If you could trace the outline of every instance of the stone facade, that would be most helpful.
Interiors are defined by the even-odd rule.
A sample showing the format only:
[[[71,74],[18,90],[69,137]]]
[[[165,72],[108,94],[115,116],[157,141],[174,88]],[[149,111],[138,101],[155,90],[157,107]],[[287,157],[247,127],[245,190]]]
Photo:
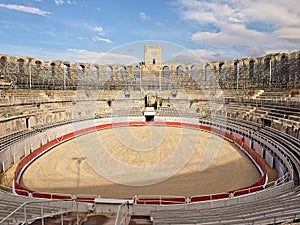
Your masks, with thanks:
[[[300,51],[289,53],[281,53],[271,54],[258,58],[244,58],[231,61],[221,61],[209,62],[202,64],[186,64],[171,62],[161,62],[162,56],[160,46],[145,46],[145,62],[134,65],[103,65],[87,63],[71,63],[67,61],[44,61],[38,58],[11,56],[0,54],[0,78],[19,88],[32,89],[53,89],[57,90],[78,89],[116,89],[150,87],[165,89],[171,89],[174,84],[193,89],[201,89],[210,88],[215,86],[225,89],[247,89],[252,88],[256,89],[269,88],[291,88],[300,86]],[[151,51],[155,49],[155,54]]]
[[[162,47],[160,46],[145,46],[144,49],[144,63],[147,65],[161,64],[162,62]]]

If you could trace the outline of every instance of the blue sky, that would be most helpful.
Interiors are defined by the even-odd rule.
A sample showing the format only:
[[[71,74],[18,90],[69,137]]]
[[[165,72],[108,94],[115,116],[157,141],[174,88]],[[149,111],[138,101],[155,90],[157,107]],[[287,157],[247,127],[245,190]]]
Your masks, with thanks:
[[[100,0],[0,0],[0,53],[4,54],[36,57],[45,60],[59,60],[106,63],[132,63],[143,60],[143,45],[163,45],[163,61],[177,61],[188,62],[196,61],[200,62],[262,56],[266,54],[285,51],[289,52],[299,50],[300,42],[300,5],[299,0],[146,0],[112,0],[108,1]]]

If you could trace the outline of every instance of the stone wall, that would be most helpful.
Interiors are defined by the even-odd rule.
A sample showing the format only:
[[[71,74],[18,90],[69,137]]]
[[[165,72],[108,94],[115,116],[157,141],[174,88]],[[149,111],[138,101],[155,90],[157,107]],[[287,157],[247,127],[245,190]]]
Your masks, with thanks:
[[[216,87],[233,89],[288,88],[300,86],[300,51],[289,53],[281,53],[271,54],[258,58],[246,58],[229,61],[221,61],[209,62],[202,64],[185,64],[168,62],[142,63],[130,66],[124,65],[104,65],[85,63],[72,63],[65,61],[45,61],[36,58],[26,57],[11,56],[0,54],[0,78],[5,80],[18,88],[35,89],[53,89],[57,90],[76,89],[120,89],[137,86],[138,88],[141,80],[147,80],[151,83],[160,83],[164,85],[175,84],[188,88],[197,89]]]

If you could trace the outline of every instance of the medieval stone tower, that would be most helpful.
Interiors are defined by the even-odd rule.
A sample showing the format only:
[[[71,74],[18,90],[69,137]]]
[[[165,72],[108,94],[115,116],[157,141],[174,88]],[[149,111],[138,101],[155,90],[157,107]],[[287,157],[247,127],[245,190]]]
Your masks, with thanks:
[[[146,65],[162,64],[162,46],[144,46],[144,61]]]

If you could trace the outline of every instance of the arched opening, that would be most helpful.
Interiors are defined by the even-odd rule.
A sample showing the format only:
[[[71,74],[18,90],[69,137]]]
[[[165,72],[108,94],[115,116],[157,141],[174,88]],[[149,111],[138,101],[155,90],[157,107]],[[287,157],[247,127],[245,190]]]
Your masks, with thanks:
[[[256,81],[257,83],[256,72],[256,65],[255,60],[251,59],[253,60],[250,60],[249,65],[249,83],[250,81],[249,87],[251,87],[255,86]]]
[[[141,71],[140,67],[136,66],[134,69],[134,77],[136,80],[141,78]]]
[[[49,89],[53,89],[54,85],[56,72],[55,70],[55,66],[56,66],[54,62],[50,64],[50,78],[46,80],[48,80],[48,87]]]
[[[204,81],[210,80],[209,79],[211,76],[211,67],[208,63],[205,67],[205,72]]]
[[[167,82],[170,80],[170,70],[168,66],[164,66],[163,69],[163,79],[166,83]]]
[[[40,79],[41,63],[42,65],[41,61],[35,61],[34,66],[32,73],[32,76],[31,81],[33,85],[39,85],[40,83]]]
[[[125,67],[120,67],[120,79],[122,82],[126,82],[127,78],[127,72]]]
[[[219,64],[219,77],[218,81],[219,85],[221,88],[225,87],[225,70],[226,68],[224,62],[223,62]]]
[[[69,84],[68,83],[70,74],[69,76],[70,66],[69,64],[64,64],[63,80],[63,89],[66,90],[66,89]]]
[[[42,62],[41,64],[41,61],[35,61],[35,67],[38,71],[38,73],[41,66]]]
[[[24,59],[21,58],[17,60],[17,75],[16,79],[17,77],[16,83],[19,84],[26,85],[24,84],[28,83],[28,78],[25,77],[25,72],[24,63],[25,63]]]
[[[240,64],[238,60],[234,62],[234,73],[233,75],[234,83],[237,89],[239,88],[239,84],[240,70]]]
[[[271,58],[266,58],[264,62],[264,71],[263,75],[264,74],[261,80],[263,82],[261,82],[263,87],[265,86],[269,86],[271,85],[273,81],[272,76],[272,69]]]
[[[85,66],[83,65],[79,65],[78,68],[78,78],[79,80],[83,80],[84,78],[84,74]]]
[[[106,81],[112,81],[113,75],[113,71],[112,67],[108,66],[106,69]]]
[[[3,55],[0,59],[0,62],[1,66],[5,64],[7,60],[8,59],[4,56]]]
[[[0,77],[5,77],[6,76],[6,72],[5,67],[6,69],[7,58],[4,56],[3,55],[0,59]]]
[[[91,69],[91,75],[93,80],[98,80],[99,78],[99,68],[97,66],[93,66]]]
[[[24,71],[24,61],[25,63],[24,59],[21,59],[21,58],[17,60],[18,64],[18,73],[21,75],[23,75]]]
[[[184,78],[184,70],[183,66],[179,65],[176,70],[177,72],[177,76],[180,83]]]
[[[198,68],[196,65],[193,65],[191,68],[191,79],[194,81],[198,81],[199,77],[199,73]]]
[[[280,64],[280,70],[278,76],[278,83],[281,84],[281,88],[285,88],[286,87],[289,80],[289,69],[288,60],[288,56],[284,55],[281,57]]]

